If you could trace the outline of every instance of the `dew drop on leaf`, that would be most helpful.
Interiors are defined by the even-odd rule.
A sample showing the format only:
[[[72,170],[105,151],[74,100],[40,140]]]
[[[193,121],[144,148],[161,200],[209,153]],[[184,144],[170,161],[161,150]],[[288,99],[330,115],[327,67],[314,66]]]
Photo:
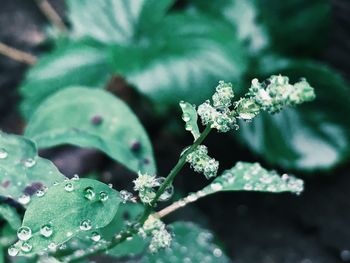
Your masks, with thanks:
[[[70,183],[67,183],[65,184],[64,188],[67,192],[71,192],[75,189],[74,188],[73,184],[69,182]]]
[[[100,201],[104,202],[108,200],[109,197],[107,193],[103,191],[102,190],[99,194],[99,197]]]
[[[101,237],[101,236],[98,232],[94,232],[90,235],[92,236],[90,237],[92,241],[96,242],[100,241]]]
[[[49,237],[53,234],[53,230],[51,225],[49,224],[45,224],[47,225],[43,225],[40,229],[40,234],[43,236],[48,238]]]
[[[48,248],[50,251],[56,251],[57,246],[54,242],[50,242],[52,243],[49,243]]]
[[[90,220],[85,220],[81,221],[80,225],[80,229],[83,231],[87,231],[91,229],[92,228],[92,224]]]
[[[182,116],[183,121],[187,122],[191,120],[189,119],[191,119],[189,114],[188,113],[184,113]]]
[[[174,192],[174,188],[171,184],[171,186],[167,187],[164,191],[159,197],[159,201],[165,201],[169,200],[172,196]]]
[[[43,197],[45,194],[45,190],[40,189],[40,191],[39,189],[36,193],[36,196],[41,197]]]
[[[90,201],[94,199],[95,195],[94,189],[92,187],[88,187],[84,189],[84,197],[89,200],[90,200]]]
[[[21,250],[25,253],[29,253],[32,249],[32,245],[31,245],[27,242],[23,242],[21,246]]]
[[[36,163],[36,161],[34,159],[30,158],[29,158],[25,160],[24,163],[25,167],[29,168],[33,167]]]
[[[8,254],[13,257],[14,257],[15,255],[16,257],[19,252],[19,250],[14,246],[10,246],[8,249]]]
[[[0,159],[4,159],[8,157],[8,153],[4,148],[0,148]]]
[[[31,238],[32,234],[32,232],[30,228],[26,226],[24,226],[20,227],[17,231],[17,235],[20,240],[25,241],[29,240]]]
[[[31,199],[29,195],[25,194],[24,194],[18,198],[18,202],[23,205],[27,205],[30,201]]]
[[[77,181],[81,178],[78,176],[80,175],[76,174],[74,176],[73,174],[72,180]]]

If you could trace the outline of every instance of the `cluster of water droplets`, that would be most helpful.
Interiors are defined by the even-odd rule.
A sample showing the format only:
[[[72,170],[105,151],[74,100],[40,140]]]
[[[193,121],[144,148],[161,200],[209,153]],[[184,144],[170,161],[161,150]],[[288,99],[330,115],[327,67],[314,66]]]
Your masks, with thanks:
[[[294,193],[299,194],[303,191],[303,182],[302,180],[286,174],[280,176],[274,171],[268,171],[260,166],[260,164],[256,163],[252,164],[250,163],[238,162],[235,167],[229,170],[225,171],[223,175],[214,180],[212,184],[204,190],[210,193],[219,191],[224,190],[238,190],[255,191],[276,192],[280,192],[289,191]]]

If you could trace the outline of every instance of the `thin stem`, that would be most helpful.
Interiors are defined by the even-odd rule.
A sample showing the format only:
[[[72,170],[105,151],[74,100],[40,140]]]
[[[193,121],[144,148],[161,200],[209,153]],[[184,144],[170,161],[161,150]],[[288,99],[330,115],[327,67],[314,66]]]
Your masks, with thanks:
[[[55,10],[47,0],[35,0],[35,1],[42,12],[53,25],[59,29],[59,30],[64,32],[68,31],[67,27],[66,26],[61,18]]]
[[[10,58],[17,61],[31,65],[35,64],[37,60],[37,58],[33,55],[20,50],[16,49],[5,44],[1,42],[0,43],[0,54],[1,54]]]
[[[162,218],[175,211],[179,209],[184,207],[190,203],[197,201],[199,199],[209,195],[201,190],[199,191],[191,194],[175,202],[161,210],[154,214],[157,216],[155,217]]]
[[[123,242],[123,241],[137,232],[137,226],[142,226],[152,212],[152,210],[159,198],[164,192],[167,187],[171,184],[176,176],[182,169],[186,162],[186,157],[196,149],[204,140],[207,137],[211,130],[210,126],[206,126],[205,130],[202,133],[197,139],[181,156],[178,162],[170,172],[166,178],[164,182],[156,193],[155,197],[150,204],[145,208],[144,212],[138,221],[133,225],[129,227],[125,230],[119,233],[119,235],[113,240],[109,246],[89,252],[88,252],[83,255],[74,257],[76,256],[69,257],[69,262],[75,262],[83,258],[90,256],[95,255],[99,253],[104,252],[114,247]]]

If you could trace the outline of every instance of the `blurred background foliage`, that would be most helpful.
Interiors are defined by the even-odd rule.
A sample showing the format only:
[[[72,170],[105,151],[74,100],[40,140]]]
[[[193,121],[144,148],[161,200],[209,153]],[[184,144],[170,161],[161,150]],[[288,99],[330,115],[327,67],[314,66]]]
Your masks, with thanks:
[[[84,86],[94,88],[106,88],[109,80],[114,76],[124,79],[126,83],[151,101],[151,105],[158,114],[154,118],[169,118],[169,111],[177,106],[180,99],[198,103],[209,97],[218,80],[232,81],[238,97],[249,87],[249,80],[255,77],[264,79],[273,74],[286,74],[294,81],[305,76],[316,90],[317,98],[313,103],[272,116],[262,115],[250,125],[242,124],[242,128],[234,138],[271,164],[289,169],[307,171],[329,169],[343,162],[349,157],[350,122],[340,112],[350,112],[350,99],[348,85],[339,73],[317,59],[327,45],[331,23],[331,7],[329,1],[314,0],[310,1],[296,0],[280,1],[272,0],[256,1],[234,0],[207,1],[203,0],[177,1],[173,0],[159,1],[71,0],[67,2],[67,20],[71,28],[65,34],[51,28],[48,42],[51,48],[28,72],[20,87],[22,99],[20,107],[23,117],[28,120],[41,103],[56,92],[71,86]]]
[[[310,172],[314,177],[305,176],[306,190],[301,197],[241,193],[221,195],[202,201],[195,208],[186,208],[169,219],[196,220],[201,226],[210,226],[223,242],[221,246],[236,263],[255,262],[271,263],[350,262],[350,244],[348,224],[350,217],[348,198],[350,121],[347,115],[350,111],[349,69],[350,7],[348,0],[171,0],[49,0],[63,18],[69,30],[64,33],[48,23],[32,0],[4,0],[0,9],[0,41],[38,55],[38,62],[29,67],[4,57],[0,57],[0,128],[7,132],[23,133],[24,128],[33,118],[40,105],[48,105],[59,91],[79,86],[94,89],[104,89],[125,101],[141,120],[151,138],[154,148],[159,174],[167,173],[190,137],[184,130],[178,102],[182,99],[195,104],[210,96],[219,80],[232,81],[237,98],[249,88],[251,79],[257,77],[262,80],[273,74],[286,74],[293,82],[304,76],[315,89],[317,97],[314,102],[271,116],[262,114],[251,123],[241,123],[238,131],[228,135],[211,135],[207,144],[217,159],[221,160],[221,170],[230,167],[238,160],[259,161],[266,166],[302,176]],[[70,176],[76,173],[110,182],[122,189],[131,189],[130,172],[96,151],[71,147],[57,147],[50,151],[42,150],[39,154],[52,160],[64,174]],[[205,182],[186,169],[175,183],[179,190],[176,194],[198,190]],[[0,243],[5,247],[13,241],[14,230],[7,224],[1,232]],[[18,213],[23,214],[23,209],[17,208]]]

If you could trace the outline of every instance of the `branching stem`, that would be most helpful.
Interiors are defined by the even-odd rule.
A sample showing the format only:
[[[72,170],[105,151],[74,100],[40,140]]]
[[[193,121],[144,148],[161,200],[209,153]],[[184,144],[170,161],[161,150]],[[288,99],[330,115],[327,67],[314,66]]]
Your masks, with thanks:
[[[27,64],[32,65],[36,63],[37,59],[34,55],[31,54],[17,49],[9,46],[1,42],[0,43],[0,54],[1,54],[10,58],[17,61]]]
[[[67,31],[67,27],[66,26],[61,18],[55,10],[47,0],[35,0],[35,1],[42,12],[52,24],[60,30],[60,31],[65,32]]]
[[[83,258],[90,256],[95,255],[108,250],[116,246],[124,241],[129,237],[133,235],[137,232],[137,227],[142,226],[152,212],[154,207],[157,202],[159,198],[164,192],[167,187],[172,184],[173,181],[176,176],[182,169],[186,162],[186,157],[196,149],[204,140],[207,137],[211,130],[210,126],[208,125],[198,138],[181,156],[178,162],[170,172],[166,178],[164,182],[156,193],[155,197],[149,205],[145,208],[144,212],[136,223],[125,230],[119,233],[112,241],[109,246],[86,253],[80,256],[73,256],[69,257],[69,262],[75,262]],[[178,203],[182,200],[175,202],[176,205],[172,208],[169,208],[168,211],[164,212],[164,216],[172,212],[171,209],[175,210],[182,206]],[[191,201],[187,200],[188,204]],[[156,213],[159,214],[160,212]]]

